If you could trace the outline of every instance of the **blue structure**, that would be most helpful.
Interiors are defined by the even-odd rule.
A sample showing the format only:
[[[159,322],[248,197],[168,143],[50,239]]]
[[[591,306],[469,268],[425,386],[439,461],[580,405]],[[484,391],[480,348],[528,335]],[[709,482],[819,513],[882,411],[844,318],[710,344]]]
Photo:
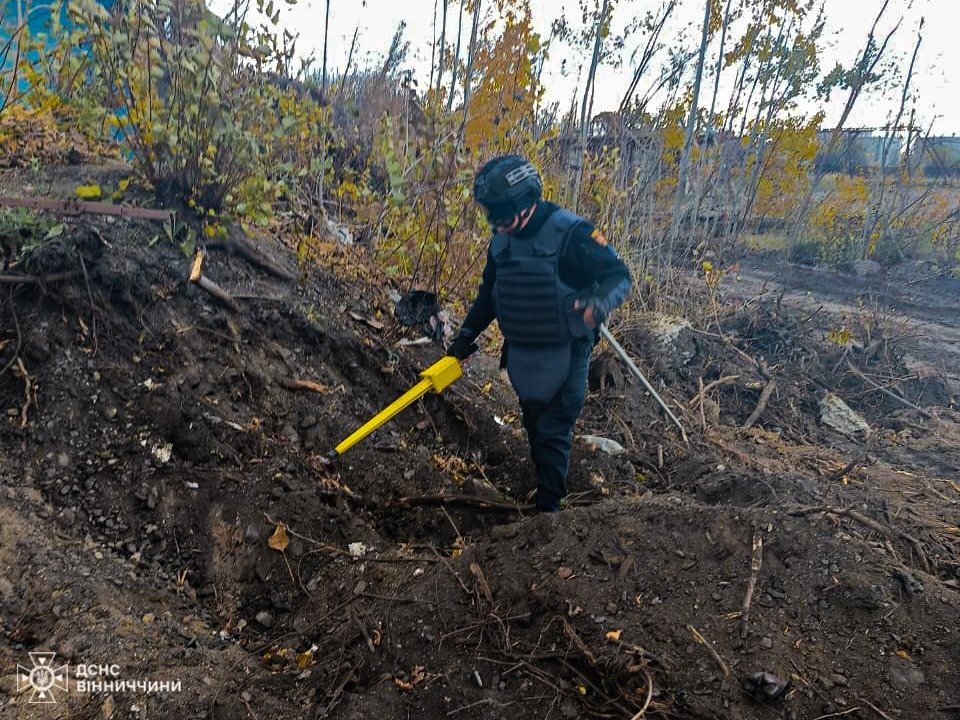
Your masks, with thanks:
[[[59,17],[60,28],[72,28],[73,24],[68,15],[68,0],[0,0],[0,48],[5,44],[13,32],[25,22],[24,32],[31,36],[47,35],[48,44],[55,44],[58,38],[51,36],[51,24],[55,11]],[[12,51],[7,54],[0,71],[8,71],[15,60],[17,54]],[[115,0],[96,0],[108,10],[114,5]],[[21,77],[18,82],[18,91],[22,92],[28,89],[26,81]],[[27,55],[28,61],[37,59]],[[0,88],[0,98],[4,91]]]

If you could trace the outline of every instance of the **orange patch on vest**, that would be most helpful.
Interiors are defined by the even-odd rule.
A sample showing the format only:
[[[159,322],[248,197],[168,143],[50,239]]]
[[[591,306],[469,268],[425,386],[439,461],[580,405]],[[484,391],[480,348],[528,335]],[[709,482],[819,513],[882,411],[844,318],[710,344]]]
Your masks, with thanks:
[[[601,231],[597,228],[592,231],[591,236],[597,244],[603,246],[607,246],[608,240]]]

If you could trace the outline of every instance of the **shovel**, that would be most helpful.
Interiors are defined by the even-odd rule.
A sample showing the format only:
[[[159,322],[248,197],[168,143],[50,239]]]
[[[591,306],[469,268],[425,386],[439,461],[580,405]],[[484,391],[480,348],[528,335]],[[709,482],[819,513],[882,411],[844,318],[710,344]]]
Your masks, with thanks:
[[[340,443],[326,456],[328,461],[334,460],[428,393],[439,394],[462,375],[461,363],[455,357],[446,356],[420,373],[421,380],[409,390]]]

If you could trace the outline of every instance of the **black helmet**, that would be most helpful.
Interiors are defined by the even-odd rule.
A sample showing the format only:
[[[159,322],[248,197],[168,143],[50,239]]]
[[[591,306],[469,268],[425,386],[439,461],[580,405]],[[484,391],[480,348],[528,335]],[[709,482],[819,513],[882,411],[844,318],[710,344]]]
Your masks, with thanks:
[[[497,156],[487,162],[478,170],[473,187],[474,199],[483,206],[491,223],[511,218],[541,199],[542,193],[542,181],[536,168],[521,156],[511,154]]]

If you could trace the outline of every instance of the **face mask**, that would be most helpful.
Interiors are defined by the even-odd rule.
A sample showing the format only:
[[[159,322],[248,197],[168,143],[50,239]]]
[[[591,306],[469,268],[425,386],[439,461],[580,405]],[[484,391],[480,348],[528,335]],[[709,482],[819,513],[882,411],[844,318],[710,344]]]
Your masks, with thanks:
[[[506,220],[502,219],[495,221],[488,219],[495,232],[512,232],[525,226],[536,208],[536,203],[511,218]]]

